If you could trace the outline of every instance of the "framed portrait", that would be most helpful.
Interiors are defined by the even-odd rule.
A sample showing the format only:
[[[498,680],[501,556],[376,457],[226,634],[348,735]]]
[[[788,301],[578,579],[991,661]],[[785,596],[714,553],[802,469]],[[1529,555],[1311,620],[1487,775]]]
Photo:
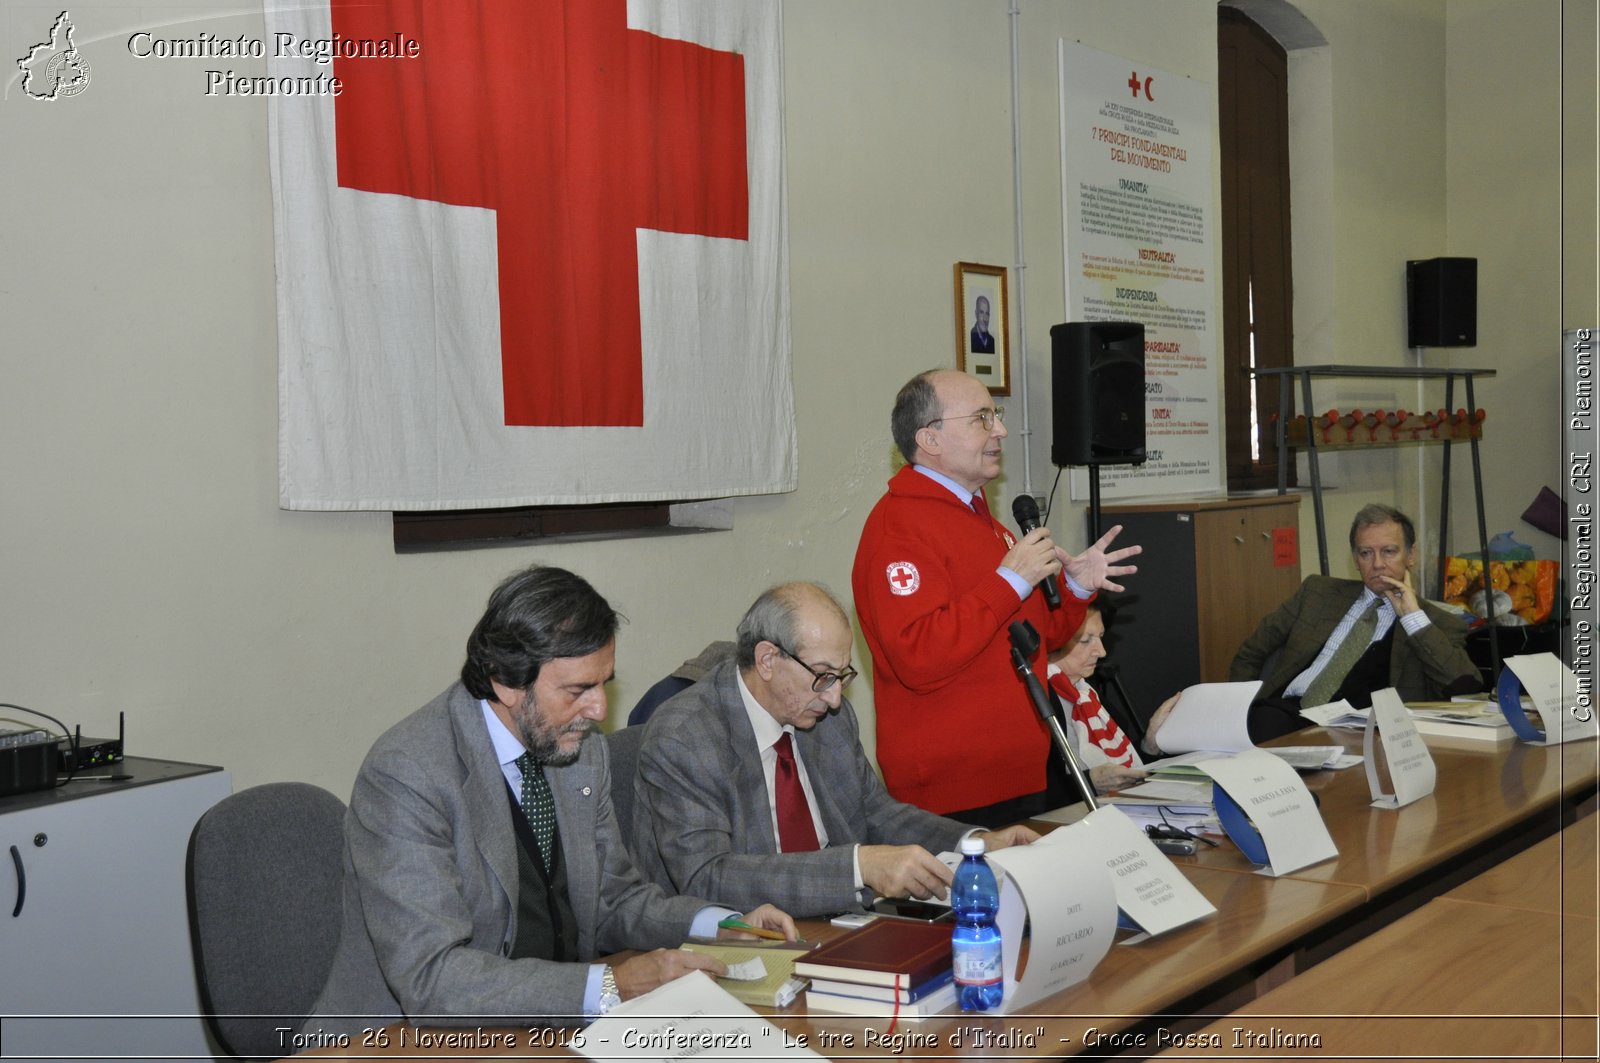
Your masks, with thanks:
[[[1006,271],[1004,267],[961,262],[954,267],[957,367],[984,382],[993,396],[1010,396],[1009,347]]]

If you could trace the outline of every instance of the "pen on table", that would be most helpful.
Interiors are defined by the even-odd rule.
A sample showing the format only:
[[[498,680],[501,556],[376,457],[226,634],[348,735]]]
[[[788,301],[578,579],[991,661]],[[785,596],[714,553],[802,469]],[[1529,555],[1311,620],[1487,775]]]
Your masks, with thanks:
[[[722,920],[717,924],[720,928],[735,930],[751,934],[764,939],[783,941],[787,940],[784,932],[753,926],[736,917],[730,917]]]

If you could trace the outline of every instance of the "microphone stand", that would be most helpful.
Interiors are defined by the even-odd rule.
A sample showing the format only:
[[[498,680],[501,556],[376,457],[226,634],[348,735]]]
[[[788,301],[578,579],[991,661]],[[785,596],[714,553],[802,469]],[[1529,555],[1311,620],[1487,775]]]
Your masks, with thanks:
[[[1105,706],[1112,716],[1128,735],[1136,748],[1142,750],[1147,729],[1132,705],[1130,697],[1120,679],[1120,670],[1118,666],[1103,662],[1096,667],[1096,674],[1103,677],[1105,681],[1102,686],[1114,689],[1120,712],[1112,711],[1109,705]]]
[[[1063,729],[1059,712],[1052,710],[1052,701],[1059,705],[1053,691],[1047,692],[1029,663],[1032,656],[1038,651],[1040,639],[1032,624],[1026,621],[1017,621],[1010,624],[1011,652],[1013,664],[1026,688],[1033,708],[1050,730],[1057,750],[1071,776],[1077,784],[1090,811],[1100,808],[1095,789],[1081,768]]]

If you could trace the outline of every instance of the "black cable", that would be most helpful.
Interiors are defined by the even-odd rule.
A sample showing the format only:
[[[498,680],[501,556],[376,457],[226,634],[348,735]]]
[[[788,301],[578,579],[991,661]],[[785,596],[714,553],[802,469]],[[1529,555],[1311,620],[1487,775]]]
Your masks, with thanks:
[[[1064,467],[1060,465],[1056,466],[1057,472],[1050,491],[1046,501],[1045,511],[1041,523],[1049,527],[1050,515],[1053,509],[1053,499],[1058,488]]]

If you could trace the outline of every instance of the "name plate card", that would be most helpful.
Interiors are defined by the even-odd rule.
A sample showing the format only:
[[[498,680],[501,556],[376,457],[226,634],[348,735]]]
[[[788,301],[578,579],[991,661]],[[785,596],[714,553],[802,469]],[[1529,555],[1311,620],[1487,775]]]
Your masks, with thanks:
[[[1117,920],[1117,898],[1112,876],[1101,861],[1083,858],[1089,843],[1082,832],[1086,821],[1060,828],[1031,845],[1014,846],[987,854],[988,862],[1004,874],[1000,884],[999,928],[1002,936],[1002,956],[1005,984],[1002,1012],[1010,1013],[1086,979],[1112,946]],[[1017,973],[1025,922],[1031,922],[1030,952],[1026,968],[1019,980]]]
[[[1228,758],[1204,761],[1197,766],[1214,780],[1214,800],[1220,824],[1248,859],[1263,866],[1257,872],[1276,877],[1339,855],[1313,798],[1295,771],[1279,758],[1261,749],[1252,749]]]
[[[1374,807],[1393,809],[1407,805],[1432,793],[1436,784],[1436,767],[1429,751],[1396,689],[1391,687],[1373,693],[1371,711],[1364,732],[1364,749],[1367,777]],[[1384,791],[1373,754],[1375,729],[1378,734],[1387,764],[1393,793]]]
[[[1497,702],[1514,732],[1524,742],[1552,745],[1594,737],[1600,733],[1600,721],[1596,717],[1591,691],[1581,687],[1575,674],[1552,653],[1506,657],[1497,689]],[[1522,708],[1520,694],[1523,689],[1527,692],[1543,725],[1542,732],[1529,721]]]
[[[1099,858],[1112,876],[1117,903],[1125,917],[1152,937],[1215,913],[1215,907],[1186,879],[1168,857],[1157,848],[1147,834],[1120,809],[1107,804],[1084,818],[1073,853],[1075,859]]]

